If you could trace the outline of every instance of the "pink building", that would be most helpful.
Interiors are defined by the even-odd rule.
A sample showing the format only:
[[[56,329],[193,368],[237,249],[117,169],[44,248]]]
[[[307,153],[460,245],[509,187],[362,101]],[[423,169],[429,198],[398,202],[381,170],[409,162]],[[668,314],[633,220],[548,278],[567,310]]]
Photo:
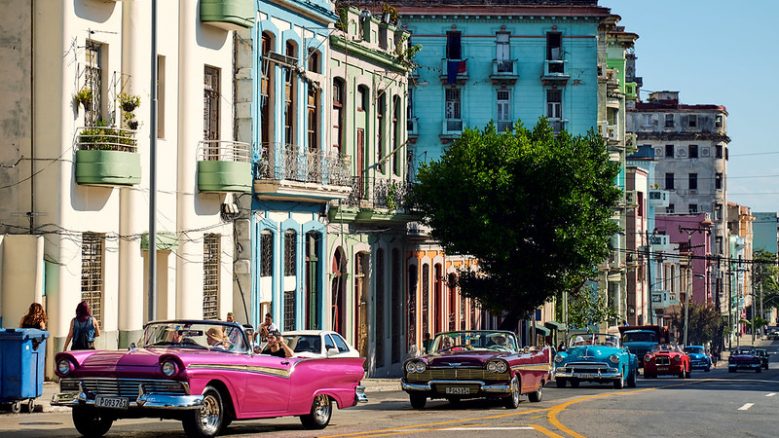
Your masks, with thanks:
[[[691,269],[682,269],[679,273],[682,294],[679,299],[684,302],[684,294],[689,288],[690,280],[692,284],[692,302],[697,304],[720,305],[714,301],[716,297],[712,292],[712,284],[717,285],[719,281],[713,275],[712,264],[716,265],[716,260],[711,257],[711,232],[712,222],[709,213],[700,213],[696,214],[687,214],[657,215],[655,222],[656,233],[668,235],[671,243],[680,245],[678,255],[683,266],[687,266],[688,261],[691,261]]]

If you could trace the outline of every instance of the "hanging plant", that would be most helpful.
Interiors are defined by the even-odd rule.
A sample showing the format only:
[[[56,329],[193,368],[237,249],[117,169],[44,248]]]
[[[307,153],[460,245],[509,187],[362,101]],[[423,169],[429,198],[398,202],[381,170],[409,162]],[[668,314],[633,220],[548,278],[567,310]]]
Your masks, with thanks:
[[[85,111],[91,111],[92,103],[92,99],[93,97],[91,88],[87,87],[82,87],[73,97],[73,99],[76,104],[81,104],[84,108]]]
[[[139,122],[136,120],[135,119],[127,121],[127,125],[129,129],[133,130],[137,130],[139,125]]]
[[[121,93],[118,97],[120,104],[124,112],[131,112],[135,110],[140,104],[140,98],[139,96],[124,94],[126,93]]]

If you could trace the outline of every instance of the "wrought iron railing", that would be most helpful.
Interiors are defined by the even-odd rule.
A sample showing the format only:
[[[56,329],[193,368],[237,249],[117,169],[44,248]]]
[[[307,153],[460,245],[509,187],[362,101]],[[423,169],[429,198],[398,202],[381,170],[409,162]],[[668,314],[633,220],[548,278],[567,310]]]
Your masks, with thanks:
[[[198,143],[197,156],[198,161],[225,161],[246,162],[250,162],[250,152],[251,146],[247,143],[234,141],[214,140],[203,140]]]
[[[284,148],[263,148],[257,174],[258,179],[284,180],[331,185],[346,186],[350,185],[350,160],[348,156],[342,156],[335,152],[326,152],[319,150],[302,150],[296,145],[284,145]]]
[[[391,180],[384,178],[376,178],[352,177],[351,184],[352,190],[349,197],[346,201],[347,206],[366,208],[380,208],[394,211],[410,209],[410,197],[411,185],[405,181]]]
[[[133,152],[137,152],[137,140],[135,136],[136,131],[113,127],[97,126],[92,127],[85,127],[79,128],[76,138],[76,150],[97,150],[112,151]]]

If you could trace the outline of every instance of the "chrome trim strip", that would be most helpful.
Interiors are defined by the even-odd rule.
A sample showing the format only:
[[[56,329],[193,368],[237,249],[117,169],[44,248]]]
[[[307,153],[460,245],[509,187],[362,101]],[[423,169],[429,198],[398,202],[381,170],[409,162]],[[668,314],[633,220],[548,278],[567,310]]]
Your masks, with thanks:
[[[478,385],[480,393],[493,393],[508,394],[511,392],[509,383],[501,384],[488,384],[483,381],[471,380],[432,380],[426,383],[410,383],[403,379],[401,381],[401,387],[404,391],[411,392],[434,392],[433,385]]]
[[[138,396],[136,400],[129,400],[129,408],[158,409],[187,410],[198,409],[202,406],[204,397],[201,395],[183,395],[161,394],[143,393]],[[89,398],[85,392],[78,393],[66,392],[53,395],[51,404],[57,406],[71,407],[84,405],[89,406],[95,406],[95,398]]]

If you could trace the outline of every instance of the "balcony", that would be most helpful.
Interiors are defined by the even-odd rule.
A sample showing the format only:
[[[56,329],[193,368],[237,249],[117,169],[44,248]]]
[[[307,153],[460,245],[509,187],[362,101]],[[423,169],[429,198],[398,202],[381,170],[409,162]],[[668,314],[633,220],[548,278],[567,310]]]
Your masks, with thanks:
[[[664,290],[653,290],[652,293],[652,303],[654,309],[663,309],[678,305],[680,304],[678,296],[675,292]]]
[[[198,188],[200,192],[210,193],[244,192],[243,193],[251,192],[251,186],[252,182],[250,156],[250,145],[246,143],[230,141],[209,140],[200,142],[197,153]]]
[[[419,134],[418,129],[418,118],[414,117],[407,119],[407,132],[408,138],[417,138]]]
[[[444,119],[442,125],[442,131],[440,137],[443,139],[452,139],[461,136],[464,128],[464,123],[462,119]]]
[[[625,85],[625,98],[629,100],[637,100],[638,96],[638,87],[636,82],[626,82]]]
[[[667,208],[670,204],[670,196],[669,191],[665,190],[650,190],[648,194],[649,204],[655,207]]]
[[[545,60],[544,66],[544,70],[541,80],[546,83],[564,83],[568,81],[570,77],[566,72],[565,60]]]
[[[649,241],[653,251],[670,251],[671,247],[670,236],[661,234],[656,234],[658,235],[653,235],[649,236]]]
[[[82,185],[115,186],[132,186],[140,183],[141,175],[140,155],[137,150],[137,142],[134,131],[110,127],[90,127],[79,129],[76,141],[75,168],[76,183]]]
[[[517,61],[515,60],[500,60],[494,59],[492,62],[492,71],[490,77],[493,84],[514,84],[519,78],[518,74]]]
[[[350,160],[348,156],[341,156],[336,153],[317,150],[304,150],[296,145],[277,145],[271,149],[265,149],[257,166],[254,188],[257,195],[261,200],[279,200],[324,203],[334,200],[346,200],[351,190]]]
[[[354,211],[352,219],[358,221],[407,221],[407,216],[410,209],[409,196],[411,185],[404,181],[379,178],[353,177],[351,181],[351,193],[347,199],[342,205],[342,210],[348,215],[348,210]]]
[[[238,30],[246,28],[252,28],[255,14],[254,7],[254,1],[250,0],[200,0],[200,18],[202,22],[228,31],[233,30]]]
[[[441,61],[441,70],[440,79],[443,84],[464,84],[469,78],[468,74],[467,61],[462,59],[453,59],[443,58]],[[451,69],[451,81],[450,78],[450,67]]]

